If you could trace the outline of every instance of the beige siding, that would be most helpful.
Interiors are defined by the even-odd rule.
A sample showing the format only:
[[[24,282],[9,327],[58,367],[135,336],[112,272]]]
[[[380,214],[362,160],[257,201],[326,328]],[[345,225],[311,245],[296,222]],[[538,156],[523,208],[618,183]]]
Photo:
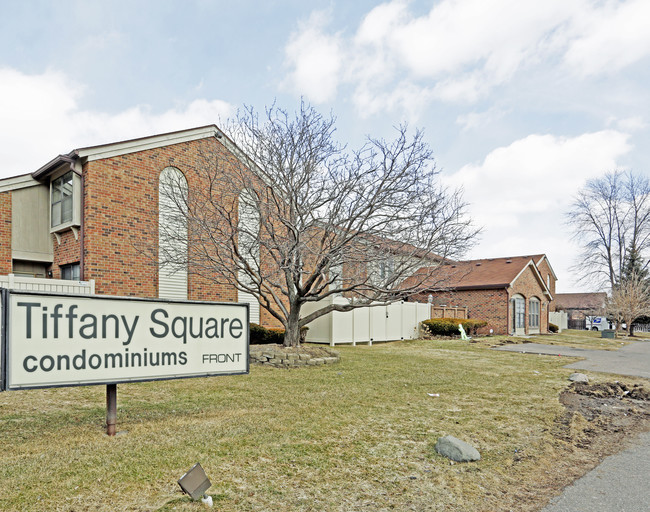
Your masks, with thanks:
[[[49,228],[49,186],[41,185],[12,191],[12,259],[45,262],[53,262],[52,240]]]

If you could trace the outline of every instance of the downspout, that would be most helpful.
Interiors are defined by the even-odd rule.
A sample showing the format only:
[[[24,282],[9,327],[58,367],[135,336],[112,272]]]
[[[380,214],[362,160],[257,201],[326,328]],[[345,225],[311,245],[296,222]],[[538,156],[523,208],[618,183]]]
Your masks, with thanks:
[[[77,165],[80,164],[78,156],[76,156],[69,159],[71,169],[80,179],[80,218],[79,239],[80,255],[79,259],[80,273],[80,280],[84,281],[84,225],[85,213],[84,209],[85,201],[84,202],[85,194],[85,184],[84,180],[83,165],[80,172],[77,168]]]
[[[84,228],[85,212],[84,208],[85,202],[85,184],[84,180],[83,167],[80,176],[81,195],[80,204],[80,231],[79,235],[80,257],[80,280],[83,281],[84,279],[84,252]]]

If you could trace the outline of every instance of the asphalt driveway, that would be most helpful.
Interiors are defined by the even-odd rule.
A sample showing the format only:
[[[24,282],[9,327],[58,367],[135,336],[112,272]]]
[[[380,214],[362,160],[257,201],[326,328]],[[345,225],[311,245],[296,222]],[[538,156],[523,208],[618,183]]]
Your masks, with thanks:
[[[527,343],[519,345],[507,345],[495,349],[513,352],[585,358],[584,360],[569,364],[564,367],[579,370],[585,370],[631,376],[636,376],[650,379],[650,342],[642,341],[628,344],[615,351],[583,349],[554,345],[549,345],[534,343]]]

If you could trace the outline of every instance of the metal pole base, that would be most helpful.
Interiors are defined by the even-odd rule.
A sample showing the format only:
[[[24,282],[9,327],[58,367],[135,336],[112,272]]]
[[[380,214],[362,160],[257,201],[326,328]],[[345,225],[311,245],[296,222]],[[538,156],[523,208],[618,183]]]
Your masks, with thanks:
[[[117,384],[108,384],[106,387],[106,402],[107,406],[106,427],[106,431],[108,436],[114,436],[116,433],[117,400]]]

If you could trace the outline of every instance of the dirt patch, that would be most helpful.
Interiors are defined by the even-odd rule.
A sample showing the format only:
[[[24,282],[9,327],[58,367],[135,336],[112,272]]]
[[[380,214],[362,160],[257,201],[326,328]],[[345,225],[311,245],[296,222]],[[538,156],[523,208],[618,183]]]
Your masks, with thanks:
[[[640,384],[627,385],[619,382],[592,383],[573,383],[560,394],[560,402],[565,406],[565,412],[558,421],[557,437],[579,448],[595,449],[599,455],[605,456],[618,450],[624,438],[650,429],[650,392]]]

